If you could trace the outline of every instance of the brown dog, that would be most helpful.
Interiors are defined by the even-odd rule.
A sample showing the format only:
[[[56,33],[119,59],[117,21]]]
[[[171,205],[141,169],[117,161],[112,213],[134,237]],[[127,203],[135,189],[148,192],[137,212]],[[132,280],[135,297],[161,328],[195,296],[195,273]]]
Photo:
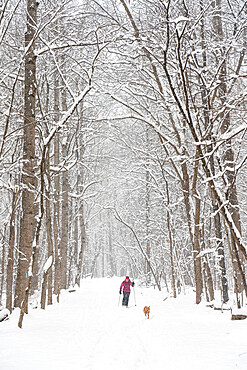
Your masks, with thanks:
[[[146,315],[149,320],[150,309],[150,306],[145,306],[143,310],[143,311],[145,315],[146,318]]]

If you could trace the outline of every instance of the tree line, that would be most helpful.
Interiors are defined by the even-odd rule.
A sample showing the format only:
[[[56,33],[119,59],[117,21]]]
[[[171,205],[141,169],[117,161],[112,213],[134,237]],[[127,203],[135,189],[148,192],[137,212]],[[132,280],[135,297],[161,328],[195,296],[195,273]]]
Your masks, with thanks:
[[[247,66],[246,47],[246,1],[217,0],[211,1],[139,0],[63,1],[4,0],[0,10],[0,43],[1,63],[0,129],[1,207],[1,265],[0,300],[11,312],[15,306],[21,308],[19,327],[28,308],[28,297],[38,295],[42,308],[51,303],[55,294],[59,298],[60,291],[80,282],[82,276],[101,276],[131,274],[147,284],[165,285],[174,297],[188,285],[196,287],[196,303],[200,303],[203,293],[208,301],[214,300],[216,290],[220,291],[223,304],[228,302],[232,290],[238,307],[242,306],[247,293],[246,276],[246,206],[245,176],[247,152],[245,147]]]

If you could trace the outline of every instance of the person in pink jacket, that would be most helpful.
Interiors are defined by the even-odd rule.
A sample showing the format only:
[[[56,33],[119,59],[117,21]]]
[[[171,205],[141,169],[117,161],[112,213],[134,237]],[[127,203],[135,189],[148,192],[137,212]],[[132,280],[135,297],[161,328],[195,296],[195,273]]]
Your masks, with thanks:
[[[130,288],[131,286],[134,287],[135,283],[130,281],[129,276],[126,276],[125,280],[121,283],[119,294],[121,294],[123,288],[123,296],[122,305],[128,307],[128,303],[131,289]]]

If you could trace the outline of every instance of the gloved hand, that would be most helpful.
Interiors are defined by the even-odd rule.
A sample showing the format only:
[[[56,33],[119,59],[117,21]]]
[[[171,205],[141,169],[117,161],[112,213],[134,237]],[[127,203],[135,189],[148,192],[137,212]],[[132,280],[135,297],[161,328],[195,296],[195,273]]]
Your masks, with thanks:
[[[132,284],[133,288],[135,286],[135,282],[133,280]]]
[[[121,295],[122,292],[120,288],[119,294]]]

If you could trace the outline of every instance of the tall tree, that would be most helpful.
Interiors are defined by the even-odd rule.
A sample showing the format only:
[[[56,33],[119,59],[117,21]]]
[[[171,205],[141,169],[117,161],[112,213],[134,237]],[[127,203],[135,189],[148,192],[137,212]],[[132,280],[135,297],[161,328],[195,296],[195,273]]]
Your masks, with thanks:
[[[35,37],[37,26],[37,12],[38,4],[36,0],[27,0],[27,15],[25,39],[25,67],[24,90],[24,125],[23,132],[22,185],[22,209],[20,233],[19,258],[16,281],[14,307],[21,307],[28,281],[28,273],[33,244],[34,222],[34,204],[36,184],[35,170],[36,166],[35,149],[35,138],[36,86],[36,82],[35,78],[36,74]]]
[[[216,56],[218,60],[218,64],[220,65],[219,72],[219,80],[218,95],[221,107],[226,107],[229,100],[229,94],[227,84],[227,52],[224,43],[225,38],[224,34],[222,18],[222,0],[216,0],[212,2],[214,10],[213,24],[216,37],[217,46],[216,49]],[[229,210],[236,228],[241,236],[241,225],[239,207],[237,194],[236,175],[234,152],[232,146],[232,142],[229,138],[225,143],[222,159],[225,174],[226,194],[226,198],[229,202]],[[231,231],[231,239],[233,258],[233,265],[237,279],[235,288],[237,294],[245,290],[246,295],[247,297],[247,288],[243,262],[243,257],[241,251],[238,250],[234,236]],[[230,112],[228,108],[222,109],[219,115],[221,131],[222,135],[228,132],[232,125],[231,120]],[[224,271],[224,266],[222,266],[222,271]]]

